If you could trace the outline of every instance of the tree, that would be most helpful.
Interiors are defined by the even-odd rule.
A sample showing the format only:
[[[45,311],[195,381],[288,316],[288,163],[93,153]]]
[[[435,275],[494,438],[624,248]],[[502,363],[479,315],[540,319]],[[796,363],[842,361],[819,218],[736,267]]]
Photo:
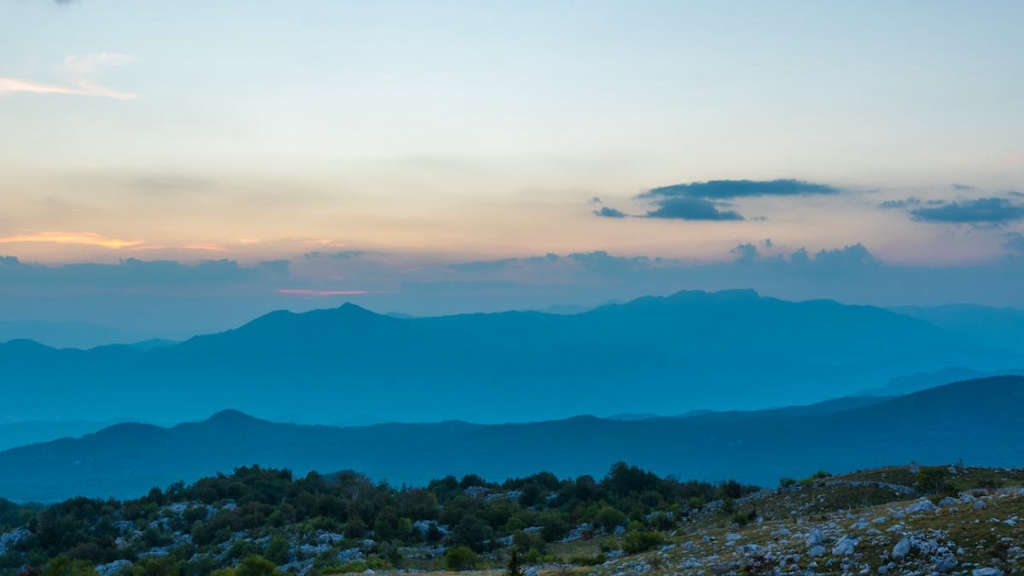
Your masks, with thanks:
[[[471,514],[466,514],[455,528],[453,534],[453,540],[455,543],[467,546],[475,550],[481,550],[483,546],[483,542],[491,538],[492,530],[490,526],[482,520]]]
[[[353,539],[360,538],[365,534],[366,526],[360,515],[352,513],[349,517],[345,528],[344,535],[347,538]]]
[[[517,549],[513,548],[511,554],[507,567],[506,572],[506,576],[522,576],[522,572],[519,565]]]
[[[725,497],[732,499],[739,499],[743,494],[743,490],[741,485],[734,480],[730,480],[723,485],[722,490]]]
[[[519,499],[520,506],[527,508],[540,504],[542,502],[544,495],[544,490],[543,486],[535,482],[531,482],[523,487]]]
[[[948,480],[949,474],[945,468],[923,468],[917,474],[915,480],[915,489],[921,493],[932,494],[951,494],[955,493],[955,489]]]
[[[449,550],[444,557],[446,567],[450,570],[457,571],[462,571],[472,569],[476,566],[477,556],[475,552],[470,548],[466,546],[458,546]]]
[[[459,486],[463,489],[476,486],[486,486],[486,482],[483,478],[478,475],[474,474],[468,474],[463,477],[459,484]]]

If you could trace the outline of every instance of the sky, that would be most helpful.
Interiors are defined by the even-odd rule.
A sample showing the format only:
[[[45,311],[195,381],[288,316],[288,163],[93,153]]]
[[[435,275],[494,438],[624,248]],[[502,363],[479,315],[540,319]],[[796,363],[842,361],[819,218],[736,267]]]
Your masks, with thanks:
[[[111,0],[2,0],[0,25],[0,324],[65,321],[104,325],[138,336],[176,337],[228,327],[272,308],[308,309],[350,299],[382,311],[429,314],[523,307],[579,306],[679,289],[749,287],[788,299],[823,297],[874,304],[973,302],[1024,307],[1024,73],[1024,6],[1019,2],[429,2],[122,2]]]

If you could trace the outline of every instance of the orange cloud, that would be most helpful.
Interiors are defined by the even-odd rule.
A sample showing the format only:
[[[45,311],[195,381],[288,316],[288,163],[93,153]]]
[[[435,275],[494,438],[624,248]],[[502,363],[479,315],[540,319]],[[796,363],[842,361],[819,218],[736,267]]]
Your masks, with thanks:
[[[56,94],[97,96],[120,100],[131,100],[137,98],[137,94],[115,90],[98,84],[93,79],[97,70],[104,67],[118,66],[134,62],[134,58],[126,55],[113,53],[70,55],[64,61],[64,72],[70,79],[68,85],[49,84],[14,78],[0,77],[0,94],[15,93]]]
[[[141,245],[141,241],[129,241],[107,237],[93,233],[42,232],[44,233],[26,234],[0,237],[0,244],[37,243],[72,244],[94,246],[115,249],[135,247]]]
[[[215,244],[189,244],[184,246],[184,248],[189,250],[210,251],[226,251],[225,247]]]

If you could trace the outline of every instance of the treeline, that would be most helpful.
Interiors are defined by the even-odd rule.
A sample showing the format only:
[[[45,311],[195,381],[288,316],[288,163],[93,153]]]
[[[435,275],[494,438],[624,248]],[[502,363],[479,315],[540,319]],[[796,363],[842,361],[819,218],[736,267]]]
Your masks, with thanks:
[[[353,472],[295,478],[290,471],[242,467],[233,473],[153,490],[141,499],[125,501],[77,498],[46,507],[20,507],[0,502],[0,525],[8,532],[20,525],[20,538],[8,537],[10,548],[0,559],[0,572],[49,575],[91,574],[91,567],[124,560],[134,574],[203,575],[248,559],[251,564],[265,558],[270,565],[283,566],[302,561],[304,554],[316,554],[313,569],[425,567],[446,562],[446,556],[412,559],[409,550],[435,549],[484,555],[513,548],[532,560],[542,556],[549,544],[567,538],[587,538],[619,533],[640,534],[669,528],[709,501],[738,498],[755,489],[735,483],[680,482],[619,462],[600,481],[590,476],[562,480],[547,472],[494,484],[476,475],[443,478],[423,487],[393,487]],[[344,551],[359,549],[347,561],[359,566],[344,566]]]

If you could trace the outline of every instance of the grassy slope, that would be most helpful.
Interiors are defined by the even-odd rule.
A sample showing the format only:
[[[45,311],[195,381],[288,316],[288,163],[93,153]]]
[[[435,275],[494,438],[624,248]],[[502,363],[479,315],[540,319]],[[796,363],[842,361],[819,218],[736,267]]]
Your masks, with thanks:
[[[914,488],[916,477],[908,467],[889,467],[820,480],[787,490],[769,491],[737,503],[732,512],[712,511],[696,516],[665,536],[668,544],[659,550],[612,559],[595,566],[546,566],[539,571],[544,575],[613,576],[624,573],[644,573],[653,576],[680,574],[770,574],[778,567],[782,573],[802,573],[807,569],[819,574],[879,574],[879,568],[890,563],[888,574],[932,573],[941,554],[916,547],[902,560],[891,559],[893,547],[903,538],[945,546],[957,560],[950,574],[970,574],[974,568],[996,567],[1008,574],[1024,573],[1024,483],[1024,470],[965,468],[949,479],[957,491],[972,491],[985,507],[978,508],[971,502],[939,507],[937,511],[905,513],[923,497],[897,487]],[[549,551],[565,563],[572,557],[600,554],[600,543],[597,539],[550,546]],[[815,529],[823,534],[824,555],[812,557],[805,537]],[[832,553],[837,541],[843,535],[858,539],[852,554],[843,556]],[[734,519],[754,511],[761,519],[741,527]],[[502,573],[493,567],[478,573]],[[1016,518],[1015,526],[1004,522]],[[453,573],[428,572],[448,576]]]

